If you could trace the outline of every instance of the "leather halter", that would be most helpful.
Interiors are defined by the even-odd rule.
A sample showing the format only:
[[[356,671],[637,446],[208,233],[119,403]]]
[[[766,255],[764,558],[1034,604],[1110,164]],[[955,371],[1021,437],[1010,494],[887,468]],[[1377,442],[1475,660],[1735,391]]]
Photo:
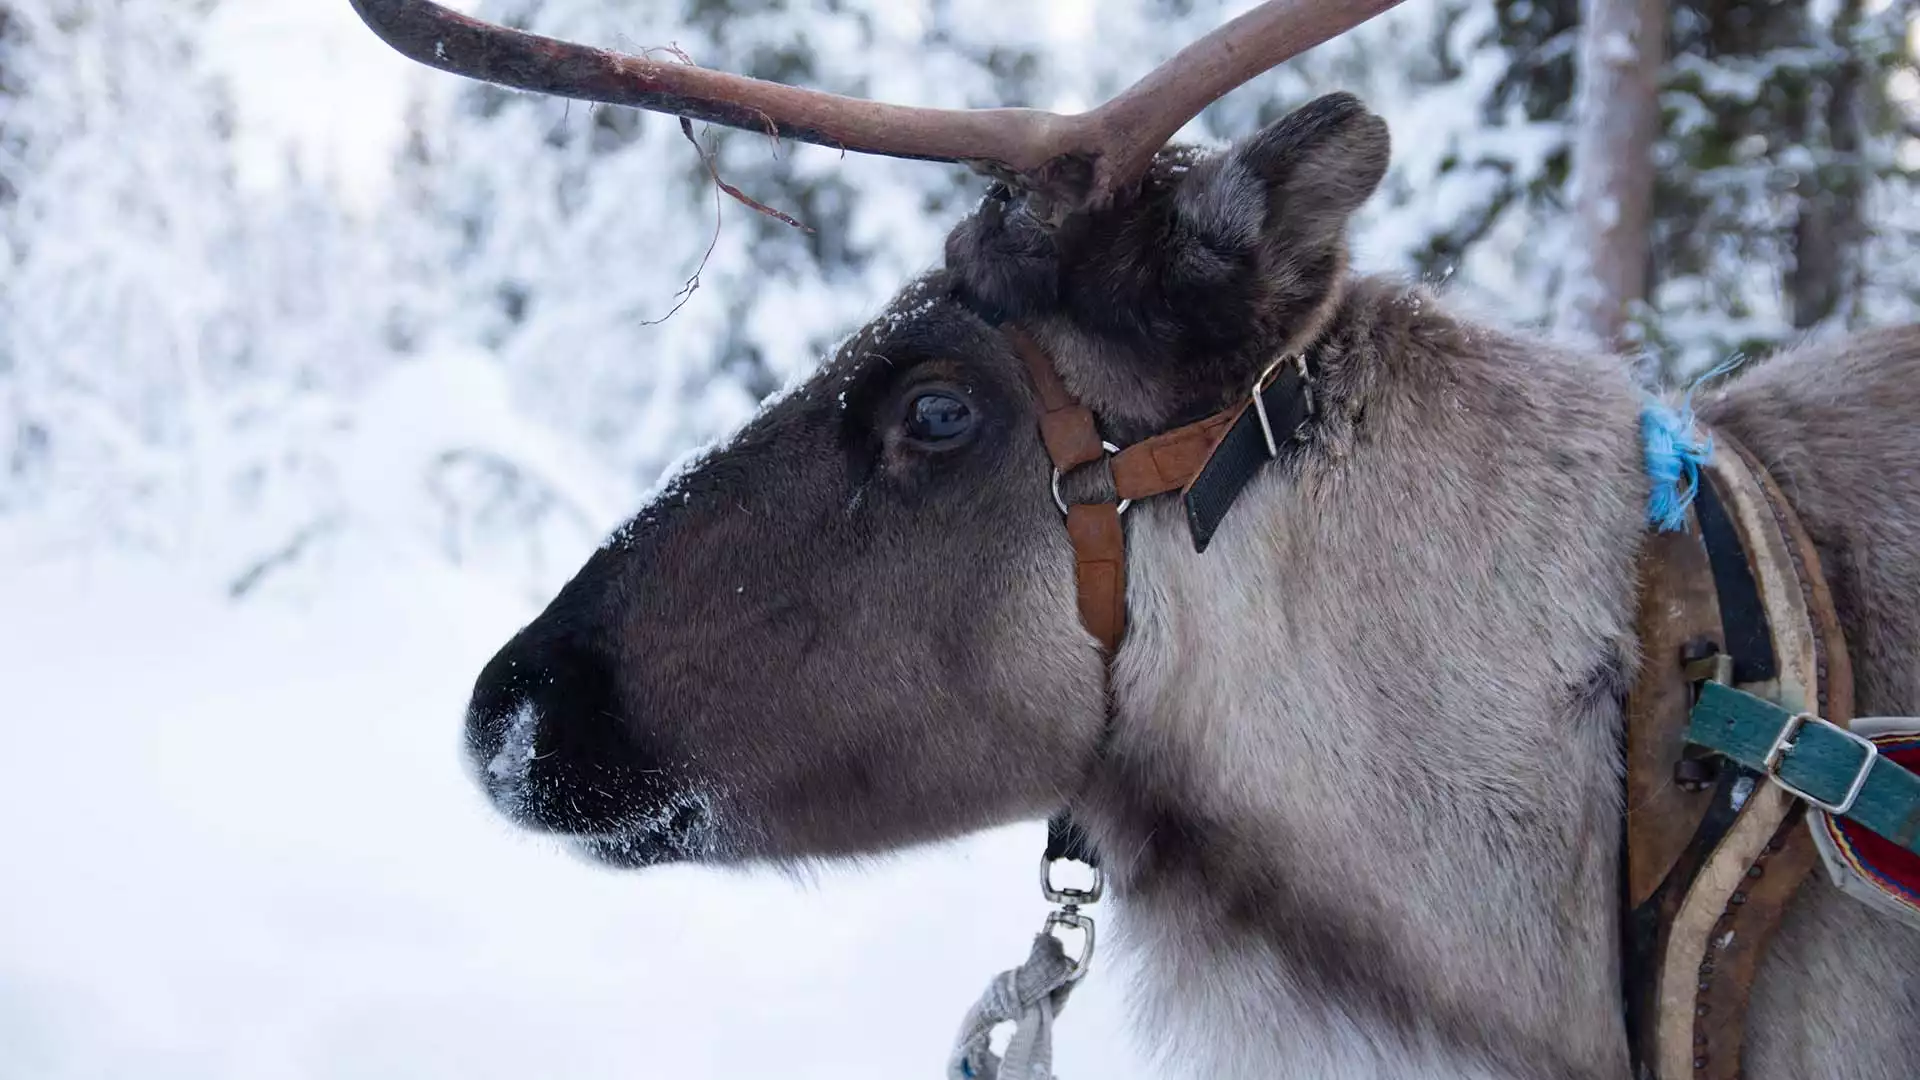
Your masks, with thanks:
[[[1235,499],[1260,468],[1298,440],[1314,409],[1303,353],[1287,354],[1274,361],[1250,386],[1248,396],[1234,406],[1120,449],[1102,440],[1092,410],[1071,394],[1047,353],[1022,328],[1006,326],[1004,332],[1023,361],[1039,399],[1041,437],[1058,475],[1107,457],[1115,494],[1106,501],[1062,505],[1075,556],[1080,616],[1111,659],[1126,630],[1125,542],[1119,515],[1129,502],[1180,490],[1196,552],[1204,552]]]
[[[1121,450],[1102,440],[1092,410],[1071,394],[1046,351],[1024,330],[1009,324],[1002,329],[1023,362],[1039,399],[1041,437],[1054,467],[1055,499],[1061,475],[1108,457],[1113,484],[1113,498],[1091,503],[1061,504],[1074,553],[1079,612],[1084,626],[1098,640],[1110,666],[1126,631],[1126,554],[1120,515],[1131,501],[1180,490],[1196,554],[1204,552],[1238,495],[1257,472],[1284,449],[1298,445],[1314,409],[1304,350],[1280,355],[1251,385],[1247,399],[1198,421],[1165,431]],[[1050,819],[1042,862],[1042,886],[1051,891],[1050,866],[1062,860],[1076,861],[1098,869],[1099,855],[1083,832],[1063,810]]]

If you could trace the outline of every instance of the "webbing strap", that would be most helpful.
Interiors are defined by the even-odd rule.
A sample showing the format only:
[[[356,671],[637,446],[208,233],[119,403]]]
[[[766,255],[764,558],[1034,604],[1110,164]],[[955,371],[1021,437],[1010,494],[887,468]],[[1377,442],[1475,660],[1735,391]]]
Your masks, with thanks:
[[[1732,682],[1738,683],[1758,683],[1778,677],[1778,666],[1767,621],[1752,570],[1751,559],[1710,478],[1697,486],[1695,504],[1702,542],[1707,552],[1726,638],[1724,651],[1733,662]]]
[[[1871,741],[1813,717],[1803,717],[1764,699],[1724,685],[1705,683],[1691,715],[1687,738],[1767,775],[1796,796],[1826,807],[1844,808],[1835,813],[1909,850],[1920,854],[1920,777],[1880,754]]]
[[[1048,932],[1037,935],[1027,960],[1019,967],[998,974],[963,1020],[947,1070],[947,1080],[1052,1080],[1052,1029],[1055,1016],[1063,1008],[1074,986],[1076,970],[1057,938]],[[995,1054],[990,1046],[994,1028],[1009,1021],[1016,1026],[1003,1054]]]
[[[1312,415],[1313,399],[1306,382],[1303,366],[1292,363],[1278,364],[1268,382],[1257,390],[1258,409],[1250,399],[1230,415],[1223,435],[1182,493],[1194,551],[1204,553],[1232,505],[1253,477],[1274,458],[1291,455]]]

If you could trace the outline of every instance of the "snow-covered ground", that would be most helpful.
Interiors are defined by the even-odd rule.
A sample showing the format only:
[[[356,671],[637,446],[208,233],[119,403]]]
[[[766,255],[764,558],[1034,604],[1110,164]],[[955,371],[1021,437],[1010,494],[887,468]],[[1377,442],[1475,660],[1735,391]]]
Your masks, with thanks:
[[[902,1078],[939,1076],[958,1020],[993,972],[1020,960],[1046,909],[1033,880],[1041,828],[1023,827],[797,882],[777,872],[670,868],[628,875],[588,866],[496,820],[463,774],[458,734],[465,693],[484,659],[534,612],[527,600],[474,574],[371,541],[335,550],[323,586],[298,595],[228,605],[174,565],[129,557],[11,565],[0,571],[0,748],[0,1076],[7,1080],[389,1078]],[[1061,1021],[1058,1067],[1066,1078],[1145,1076],[1126,1039],[1121,974],[1109,965],[1084,984]]]

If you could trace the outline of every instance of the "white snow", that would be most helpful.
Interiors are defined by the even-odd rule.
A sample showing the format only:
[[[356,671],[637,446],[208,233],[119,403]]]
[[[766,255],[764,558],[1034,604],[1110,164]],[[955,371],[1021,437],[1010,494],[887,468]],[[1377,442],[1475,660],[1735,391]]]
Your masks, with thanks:
[[[329,179],[361,210],[374,207],[392,178],[392,159],[403,133],[404,103],[427,74],[405,63],[368,31],[346,0],[222,0],[210,16],[205,43],[213,66],[234,84],[240,178],[251,189],[267,189],[285,182],[290,169]]]
[[[156,561],[72,562],[0,569],[0,654],[8,659],[0,744],[8,747],[7,781],[0,785],[0,1075],[36,1080],[114,1077],[268,1080],[403,1078],[820,1078],[937,1076],[962,1013],[996,970],[1020,961],[1046,910],[1033,878],[1044,830],[1027,825],[857,868],[819,868],[803,883],[769,870],[603,871],[502,823],[466,774],[459,733],[464,697],[481,664],[532,612],[519,597],[437,563],[369,549],[341,551],[331,589],[311,602],[226,604]],[[1099,965],[1060,1020],[1059,1068],[1066,1077],[1147,1077],[1127,1048],[1118,970]]]
[[[539,726],[539,713],[531,701],[522,701],[509,718],[505,737],[499,749],[487,765],[487,772],[495,780],[523,785],[535,755],[535,742]]]
[[[1605,35],[1598,44],[1597,53],[1606,63],[1624,67],[1633,65],[1638,61],[1639,53],[1638,48],[1627,33],[1617,31]]]

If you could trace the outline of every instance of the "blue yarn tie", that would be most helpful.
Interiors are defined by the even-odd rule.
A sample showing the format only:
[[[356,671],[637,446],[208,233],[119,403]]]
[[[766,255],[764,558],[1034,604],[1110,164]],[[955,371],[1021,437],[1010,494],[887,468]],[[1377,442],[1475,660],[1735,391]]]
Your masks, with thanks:
[[[1699,467],[1711,456],[1712,439],[1697,430],[1690,403],[1685,402],[1677,409],[1649,396],[1643,405],[1641,415],[1646,469],[1652,481],[1647,513],[1647,524],[1658,531],[1676,531],[1684,529],[1687,511],[1697,494]]]
[[[1658,531],[1679,531],[1685,527],[1687,511],[1698,492],[1700,467],[1712,456],[1713,444],[1711,436],[1698,428],[1692,404],[1693,393],[1706,381],[1729,372],[1745,360],[1737,356],[1701,375],[1690,385],[1677,408],[1649,394],[1644,401],[1641,413],[1645,465],[1652,482],[1647,514],[1648,525]]]

